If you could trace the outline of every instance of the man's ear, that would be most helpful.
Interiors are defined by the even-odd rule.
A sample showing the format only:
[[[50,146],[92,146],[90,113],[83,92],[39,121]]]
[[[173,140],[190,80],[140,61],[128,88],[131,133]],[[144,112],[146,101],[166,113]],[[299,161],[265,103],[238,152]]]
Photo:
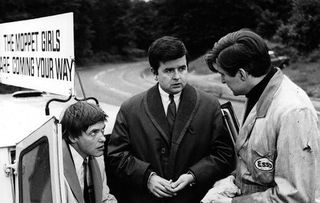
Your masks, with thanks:
[[[74,137],[70,135],[68,135],[68,137],[69,141],[73,144],[77,142],[78,138],[76,137]]]
[[[238,71],[240,75],[240,79],[243,81],[244,81],[248,78],[248,74],[247,71],[246,71],[242,68],[241,67]]]
[[[151,72],[156,76],[157,74],[158,76],[158,74],[157,70],[156,70],[151,67],[150,68]]]
[[[150,69],[153,74],[155,80],[158,81],[158,74],[157,70],[156,70],[151,67],[150,68]]]

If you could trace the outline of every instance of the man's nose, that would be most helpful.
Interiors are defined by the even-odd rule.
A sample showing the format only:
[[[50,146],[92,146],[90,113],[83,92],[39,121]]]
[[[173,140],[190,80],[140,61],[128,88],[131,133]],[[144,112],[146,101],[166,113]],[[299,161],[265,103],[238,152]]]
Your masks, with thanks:
[[[179,79],[180,78],[180,74],[178,70],[176,70],[178,69],[174,70],[172,78],[173,77],[175,79]]]
[[[106,138],[103,132],[101,132],[101,135],[99,136],[101,136],[99,140],[101,142],[105,142],[106,140]]]

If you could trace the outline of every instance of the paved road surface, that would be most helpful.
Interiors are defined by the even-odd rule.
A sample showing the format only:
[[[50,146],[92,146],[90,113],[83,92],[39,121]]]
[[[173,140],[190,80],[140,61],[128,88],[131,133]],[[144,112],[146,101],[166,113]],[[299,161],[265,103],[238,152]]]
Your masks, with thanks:
[[[147,89],[155,84],[153,76],[147,71],[148,65],[147,61],[146,61],[131,63],[113,64],[98,66],[88,69],[84,69],[79,71],[83,83],[85,88],[86,96],[93,96],[106,103],[117,105],[121,105],[122,102],[130,97]],[[221,103],[223,103],[229,100],[231,101],[239,120],[244,109],[243,108],[244,97],[234,97],[229,89],[225,85],[220,83],[220,76],[216,74],[199,76],[195,75],[191,73],[189,79],[189,83],[196,84],[200,88],[213,93],[218,96]],[[318,116],[320,117],[320,99],[315,98],[311,98],[315,107],[318,112]],[[78,85],[76,80],[76,88],[77,96],[81,98],[82,96],[79,84]]]
[[[146,90],[150,87],[156,83],[152,75],[153,74],[148,73],[148,64],[145,60],[141,62],[130,63],[116,64],[112,64],[100,66],[91,67],[90,69],[85,69],[79,70],[80,77],[87,97],[92,96],[96,97],[100,101],[115,105],[121,105],[122,102],[127,99],[134,95]],[[231,101],[239,119],[241,113],[243,109],[243,102]],[[77,97],[82,98],[80,86],[76,79],[76,93]],[[199,78],[191,74],[192,81],[197,80],[201,80],[205,83],[207,79]],[[223,103],[227,101],[226,99],[220,99],[220,102]],[[217,89],[221,88],[218,84]]]

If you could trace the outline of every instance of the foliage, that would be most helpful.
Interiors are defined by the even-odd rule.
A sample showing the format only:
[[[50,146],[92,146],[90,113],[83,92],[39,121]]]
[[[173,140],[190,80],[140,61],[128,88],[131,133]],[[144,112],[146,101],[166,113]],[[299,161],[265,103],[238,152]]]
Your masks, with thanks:
[[[320,0],[293,0],[293,7],[292,14],[288,22],[289,23],[282,24],[277,31],[277,35],[279,36],[283,43],[287,44],[287,46],[291,46],[295,48],[304,53],[309,53],[315,49],[319,48],[320,42]]]
[[[296,56],[300,55],[300,51],[304,55],[319,49],[320,37],[320,0],[314,0],[152,0],[146,1],[138,0],[12,0],[0,0],[0,22],[8,22],[70,12],[74,12],[75,53],[78,66],[91,60],[98,61],[101,56],[101,63],[116,58],[128,58],[132,55],[139,56],[144,55],[152,41],[163,35],[172,35],[178,37],[184,41],[192,59],[201,55],[213,46],[214,42],[227,33],[242,28],[249,28],[257,32],[267,39],[283,43],[288,51]]]
[[[271,39],[276,32],[279,26],[283,23],[287,22],[290,17],[290,13],[292,9],[291,0],[259,0],[255,1],[251,2],[253,3],[249,3],[252,8],[255,12],[257,17],[256,20],[257,28],[256,26],[256,31],[263,36],[268,39]]]
[[[123,17],[127,11],[131,9],[130,0],[106,0],[108,1],[101,0],[97,1],[96,9],[94,10],[93,21],[93,28],[92,28],[95,32],[95,36],[92,42],[94,51],[97,52],[103,51],[108,52],[111,54],[117,54],[121,53],[123,47],[127,45],[130,40],[130,35],[129,30],[126,26]]]
[[[129,45],[135,46],[136,48],[144,50],[147,50],[152,41],[154,33],[156,32],[156,23],[155,25],[154,21],[156,18],[157,13],[153,7],[153,5],[143,1],[136,0],[132,2],[132,6],[130,10],[128,10],[126,14],[123,18],[124,21],[126,26],[127,26],[131,36],[131,40]]]

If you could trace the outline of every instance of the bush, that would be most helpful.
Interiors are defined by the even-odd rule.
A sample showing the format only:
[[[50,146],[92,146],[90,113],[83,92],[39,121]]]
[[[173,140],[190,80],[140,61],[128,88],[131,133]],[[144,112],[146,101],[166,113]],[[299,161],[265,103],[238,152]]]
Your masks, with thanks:
[[[307,59],[306,57],[307,62],[316,62],[320,61],[320,48],[313,50],[307,57]]]
[[[123,53],[124,51],[125,55],[129,56],[129,58],[133,57],[134,58],[141,58],[146,57],[146,53],[145,51],[141,49],[135,48],[125,47],[127,48],[123,48]]]

